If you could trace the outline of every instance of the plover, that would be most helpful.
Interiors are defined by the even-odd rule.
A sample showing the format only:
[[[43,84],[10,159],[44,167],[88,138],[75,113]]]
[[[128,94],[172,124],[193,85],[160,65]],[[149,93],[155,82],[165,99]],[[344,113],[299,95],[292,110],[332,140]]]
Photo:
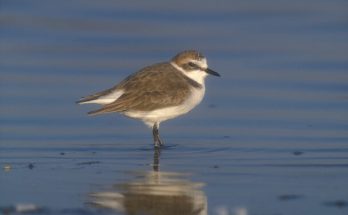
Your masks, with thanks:
[[[218,73],[208,68],[207,61],[205,57],[199,52],[191,50],[181,52],[172,58],[170,62],[165,62],[152,65],[144,68],[128,77],[112,88],[103,91],[83,98],[76,103],[81,104],[94,103],[104,105],[100,109],[89,112],[88,115],[94,115],[114,112],[118,112],[131,118],[140,119],[147,125],[152,128],[154,143],[154,147],[159,147],[164,144],[159,135],[159,126],[161,122],[185,114],[191,110],[201,102],[205,93],[205,77],[209,74],[216,76],[220,76]]]

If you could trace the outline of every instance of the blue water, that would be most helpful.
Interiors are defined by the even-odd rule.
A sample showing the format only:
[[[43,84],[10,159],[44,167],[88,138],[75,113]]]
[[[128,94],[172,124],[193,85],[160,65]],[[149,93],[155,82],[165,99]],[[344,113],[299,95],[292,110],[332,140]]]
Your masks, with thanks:
[[[191,214],[235,215],[272,214],[348,214],[348,2],[339,0],[327,1],[180,1],[164,2],[156,0],[137,2],[133,1],[37,1],[1,0],[0,5],[0,163],[0,213],[21,214],[20,206],[24,204],[34,205],[34,214]],[[141,123],[115,114],[93,117],[88,117],[85,113],[98,107],[93,105],[79,106],[74,103],[81,97],[111,87],[128,75],[147,65],[168,60],[184,49],[198,49],[206,56],[210,67],[221,74],[222,78],[208,77],[206,83],[207,92],[202,103],[189,114],[161,124],[161,134],[167,145],[158,156],[153,150],[151,131]]]

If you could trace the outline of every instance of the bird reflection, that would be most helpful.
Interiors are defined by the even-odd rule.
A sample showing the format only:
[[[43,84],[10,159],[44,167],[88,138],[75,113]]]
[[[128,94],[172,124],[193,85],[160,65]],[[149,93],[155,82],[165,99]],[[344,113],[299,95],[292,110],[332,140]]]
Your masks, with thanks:
[[[143,172],[138,172],[134,173],[134,179],[130,182],[115,184],[111,190],[106,192],[99,192],[90,194],[91,202],[95,207],[108,208],[125,214],[138,215],[136,214],[159,215],[207,215],[207,199],[203,191],[199,190],[203,187],[203,183],[192,182],[185,178],[184,174],[172,172],[161,172],[159,167],[160,159],[160,149],[154,150],[153,171]]]

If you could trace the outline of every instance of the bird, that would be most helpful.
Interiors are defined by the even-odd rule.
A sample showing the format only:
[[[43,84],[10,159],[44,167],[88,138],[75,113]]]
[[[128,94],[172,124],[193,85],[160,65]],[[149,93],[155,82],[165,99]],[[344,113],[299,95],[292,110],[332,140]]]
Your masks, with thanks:
[[[189,112],[201,102],[205,93],[205,79],[209,74],[215,76],[220,76],[220,74],[209,68],[207,63],[207,59],[199,52],[195,50],[186,50],[177,54],[168,62],[163,62],[144,67],[137,72],[130,75],[116,85],[103,91],[84,97],[77,101],[78,104],[98,104],[103,106],[99,109],[88,112],[88,115],[96,115],[117,112],[128,117],[141,120],[152,129],[154,145],[157,149],[164,145],[159,132],[159,127],[161,122],[180,116]]]

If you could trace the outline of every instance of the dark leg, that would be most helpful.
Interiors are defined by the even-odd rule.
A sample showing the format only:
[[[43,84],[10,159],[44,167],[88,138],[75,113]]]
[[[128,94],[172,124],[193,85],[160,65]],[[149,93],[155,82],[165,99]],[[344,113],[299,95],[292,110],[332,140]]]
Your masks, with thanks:
[[[163,143],[160,138],[159,134],[158,125],[156,122],[153,126],[153,133],[154,143],[154,147],[158,148],[159,147],[163,145]]]

